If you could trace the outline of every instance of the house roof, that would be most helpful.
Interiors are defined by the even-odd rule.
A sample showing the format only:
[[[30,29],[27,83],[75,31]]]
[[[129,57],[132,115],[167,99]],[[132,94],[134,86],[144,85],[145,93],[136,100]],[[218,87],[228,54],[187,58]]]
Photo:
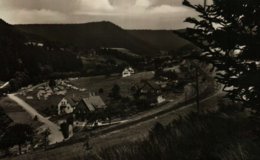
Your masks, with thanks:
[[[93,105],[89,102],[87,98],[83,98],[82,100],[85,105],[89,110],[89,111],[93,112],[91,111],[95,111],[95,109]]]
[[[69,104],[73,106],[74,105],[76,105],[76,102],[72,99],[74,98],[68,97],[64,97],[68,102]]]
[[[148,87],[154,90],[160,90],[160,86],[155,83],[151,81],[142,81],[143,85],[141,88],[142,89]]]
[[[90,111],[94,111],[96,109],[105,109],[107,106],[106,105],[100,96],[89,96],[91,97],[83,98],[82,101],[83,101]]]
[[[58,103],[56,104],[60,103],[63,99],[66,99],[69,104],[73,106],[76,105],[79,100],[76,100],[78,99],[71,97],[73,96],[64,96],[66,97],[62,96],[58,96]]]
[[[130,73],[130,69],[129,71],[126,67],[123,71],[123,73]]]

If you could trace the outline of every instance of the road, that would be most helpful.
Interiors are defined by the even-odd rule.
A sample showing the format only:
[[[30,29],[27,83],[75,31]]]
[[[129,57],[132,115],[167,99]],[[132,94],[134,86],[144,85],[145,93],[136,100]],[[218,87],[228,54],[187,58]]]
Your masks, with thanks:
[[[1,87],[0,85],[0,89],[2,89],[8,86],[9,84],[9,82],[4,83]]]
[[[36,115],[39,121],[46,125],[47,127],[50,131],[50,135],[48,136],[49,144],[53,144],[61,142],[65,139],[64,138],[60,130],[60,127],[56,124],[50,121],[48,118],[44,117],[40,114],[31,106],[27,103],[18,97],[14,94],[8,94],[8,97],[12,100],[14,101],[19,105],[34,118]]]

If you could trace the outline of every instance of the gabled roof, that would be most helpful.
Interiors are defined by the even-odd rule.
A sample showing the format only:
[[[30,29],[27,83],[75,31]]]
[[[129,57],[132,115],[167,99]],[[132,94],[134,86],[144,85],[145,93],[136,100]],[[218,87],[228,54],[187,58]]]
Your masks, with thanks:
[[[143,81],[142,80],[143,86],[142,85],[140,89],[142,89],[148,87],[153,90],[160,90],[161,89],[160,86],[153,82],[149,81],[145,81],[147,80]]]
[[[64,97],[68,102],[69,104],[73,106],[74,105],[76,105],[76,102],[70,97]]]
[[[66,97],[61,97],[58,103],[59,103],[64,99],[66,99],[68,103],[72,106],[76,105],[77,104],[77,100],[72,97],[68,96],[64,96]]]
[[[107,106],[106,105],[100,96],[89,96],[91,97],[83,98],[82,100],[83,102],[90,111],[95,111],[95,109],[105,109]]]
[[[85,105],[89,110],[89,111],[93,112],[91,111],[95,111],[95,109],[93,105],[89,102],[87,98],[83,98],[82,100]]]
[[[126,67],[123,71],[123,73],[130,73],[130,69],[129,71]]]

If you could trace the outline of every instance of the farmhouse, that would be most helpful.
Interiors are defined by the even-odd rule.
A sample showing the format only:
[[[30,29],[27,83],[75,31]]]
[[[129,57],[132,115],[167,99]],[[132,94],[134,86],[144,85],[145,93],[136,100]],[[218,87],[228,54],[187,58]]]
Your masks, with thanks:
[[[83,114],[96,111],[98,110],[102,110],[106,108],[107,107],[106,105],[100,96],[92,95],[88,96],[90,97],[84,98],[79,102],[79,103],[76,108],[76,113]]]
[[[138,95],[140,97],[145,97],[149,98],[150,102],[153,104],[159,104],[165,102],[165,99],[162,94],[160,86],[155,83],[148,81],[145,80],[141,82],[141,87],[137,86],[138,90],[137,88],[136,95]]]
[[[129,68],[125,68],[122,73],[122,77],[124,78],[125,77],[129,77],[136,72],[134,70],[132,67],[127,67]]]
[[[58,115],[67,114],[72,113],[74,110],[74,106],[75,108],[76,103],[73,99],[68,97],[63,97],[65,98],[62,98],[60,102],[58,104]]]
[[[161,93],[161,89],[160,86],[155,83],[147,81],[148,80],[145,80],[141,82],[142,86],[139,88],[140,92],[146,94],[146,93],[159,94]]]
[[[122,71],[122,75],[123,79],[125,77],[130,77],[131,76],[131,72],[127,69],[124,69],[123,73]]]

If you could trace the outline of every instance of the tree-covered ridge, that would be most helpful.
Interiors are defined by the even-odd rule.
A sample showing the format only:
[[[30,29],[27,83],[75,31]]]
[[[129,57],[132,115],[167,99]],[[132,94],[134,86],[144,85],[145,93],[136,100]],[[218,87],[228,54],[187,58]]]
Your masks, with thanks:
[[[0,71],[0,76],[1,80],[7,81],[11,78],[15,77],[15,73],[22,72],[28,75],[32,79],[39,76],[46,75],[46,72],[50,73],[51,72],[63,72],[80,71],[82,66],[81,61],[77,54],[70,51],[66,51],[62,50],[58,47],[53,47],[56,45],[48,41],[42,43],[45,43],[41,47],[34,45],[27,45],[30,40],[25,37],[22,32],[18,30],[14,27],[1,20],[0,25],[0,62],[1,66]]]
[[[126,30],[110,22],[103,21],[101,22],[95,22],[79,24],[41,24],[19,25],[14,26],[28,34],[32,34],[40,36],[50,41],[53,41],[65,45],[72,45],[78,48],[83,49],[101,48],[105,47],[110,48],[125,48],[130,50],[141,55],[146,55],[150,56],[153,55],[158,54],[158,49],[150,44],[132,35]]]

